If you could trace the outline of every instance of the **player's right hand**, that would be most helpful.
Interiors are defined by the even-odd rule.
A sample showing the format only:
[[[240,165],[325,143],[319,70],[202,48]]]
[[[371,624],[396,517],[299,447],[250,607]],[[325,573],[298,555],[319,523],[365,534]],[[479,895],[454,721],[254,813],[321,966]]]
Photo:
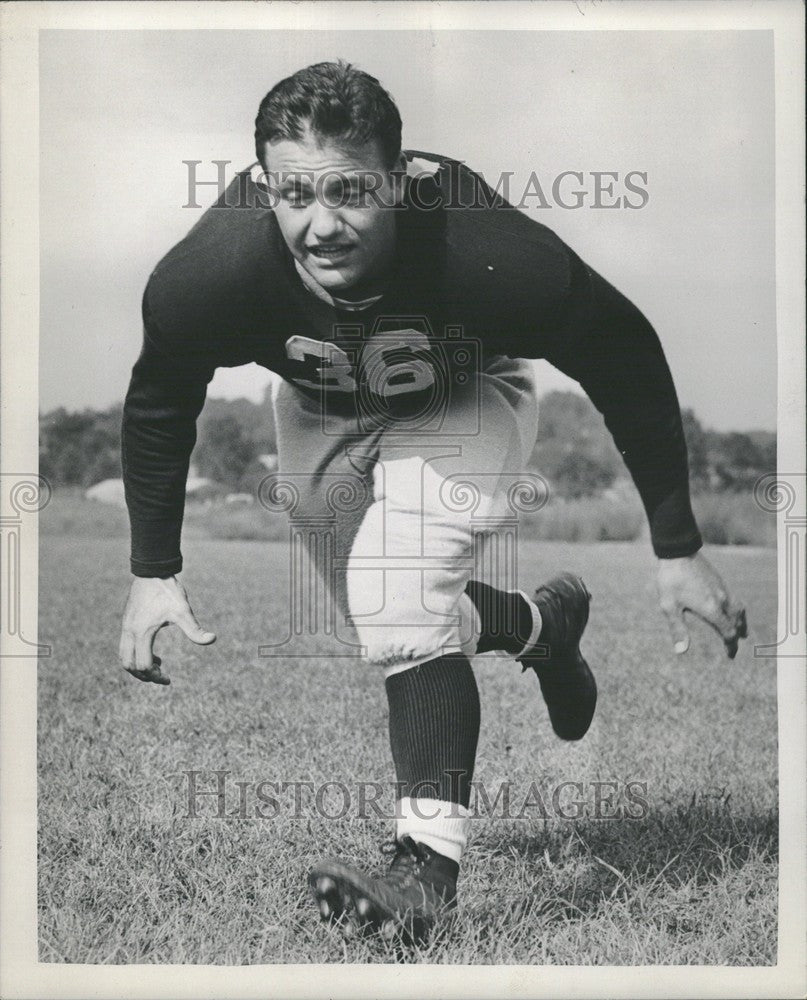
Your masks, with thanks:
[[[160,629],[171,624],[177,625],[192,642],[201,645],[209,645],[215,641],[217,635],[201,628],[190,606],[185,589],[176,577],[172,576],[166,579],[134,577],[124,613],[119,650],[120,665],[140,681],[169,685],[171,680],[161,672],[161,659],[153,653],[154,638]]]

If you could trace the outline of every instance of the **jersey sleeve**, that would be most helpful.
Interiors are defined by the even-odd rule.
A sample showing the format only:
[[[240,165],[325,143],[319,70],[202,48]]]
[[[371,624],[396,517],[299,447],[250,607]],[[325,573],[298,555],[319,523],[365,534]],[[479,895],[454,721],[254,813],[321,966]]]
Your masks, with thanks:
[[[691,507],[687,449],[675,386],[658,337],[652,325],[630,301],[570,252],[571,280],[564,307],[552,333],[542,339],[545,346],[541,356],[579,383],[602,415],[636,485],[648,517],[654,553],[662,559],[693,555],[703,544]]]
[[[158,328],[149,310],[147,289],[143,305],[144,337],[142,351],[134,366],[124,406],[122,429],[122,470],[131,531],[131,571],[135,576],[164,578],[182,571],[180,540],[190,456],[196,440],[196,421],[205,401],[207,386],[216,369],[211,357],[180,351]]]

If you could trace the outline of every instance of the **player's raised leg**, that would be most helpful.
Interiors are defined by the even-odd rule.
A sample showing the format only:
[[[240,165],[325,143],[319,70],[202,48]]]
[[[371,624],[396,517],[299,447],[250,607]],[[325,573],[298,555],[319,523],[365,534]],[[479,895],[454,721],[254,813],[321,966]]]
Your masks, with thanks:
[[[537,587],[531,599],[517,588],[515,579],[471,579],[458,606],[464,618],[472,623],[462,631],[466,639],[462,648],[468,655],[493,651],[506,653],[536,673],[555,733],[564,740],[580,740],[588,730],[596,708],[597,690],[594,677],[580,650],[580,642],[588,621],[591,596],[582,579],[566,572]],[[537,434],[538,410],[532,367],[523,361],[498,358],[485,371],[485,399],[495,418],[488,426],[500,451],[504,440],[511,443],[502,472],[521,471],[527,467]],[[470,468],[478,468],[489,446],[482,435],[474,448],[472,442]],[[513,427],[507,434],[508,423],[499,407],[498,420],[496,402],[503,404]],[[507,476],[503,476],[499,488],[500,493],[507,489]]]
[[[497,589],[479,581],[469,581],[465,595],[473,604],[479,620],[479,637],[475,652],[503,651],[513,656],[526,670],[530,667],[537,675],[553,729],[560,738],[572,741],[581,739],[589,729],[596,708],[597,688],[594,676],[580,650],[580,642],[588,621],[591,596],[581,578],[570,573],[564,573],[539,586],[530,600],[523,592]]]

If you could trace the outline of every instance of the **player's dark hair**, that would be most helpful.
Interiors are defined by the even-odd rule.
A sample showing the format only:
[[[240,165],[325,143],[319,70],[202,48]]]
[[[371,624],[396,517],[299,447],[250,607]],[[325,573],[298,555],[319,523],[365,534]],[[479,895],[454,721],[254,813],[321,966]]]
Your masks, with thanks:
[[[255,122],[255,145],[258,159],[264,167],[264,147],[267,142],[285,139],[300,141],[308,128],[319,138],[339,139],[351,144],[361,144],[376,139],[380,142],[387,167],[393,167],[401,149],[401,118],[394,101],[375,78],[344,61],[316,63],[299,71],[275,85],[261,102]]]

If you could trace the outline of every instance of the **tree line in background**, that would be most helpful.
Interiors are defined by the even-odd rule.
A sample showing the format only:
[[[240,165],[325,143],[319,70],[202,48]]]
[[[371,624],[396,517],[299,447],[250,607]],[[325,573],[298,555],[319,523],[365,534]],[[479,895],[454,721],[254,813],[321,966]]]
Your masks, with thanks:
[[[570,499],[600,495],[626,476],[626,469],[599,413],[587,398],[576,393],[553,391],[541,399],[538,440],[529,466],[549,481],[554,495]],[[200,475],[220,484],[223,492],[254,492],[268,471],[262,457],[276,453],[276,433],[269,389],[261,401],[208,399],[198,423],[197,443],[191,460]],[[72,413],[60,408],[40,416],[40,473],[54,485],[90,486],[102,480],[120,477],[120,433],[122,405],[100,411],[88,409]],[[683,423],[689,451],[691,481],[696,492],[737,492],[749,490],[761,475],[776,470],[776,441],[773,432],[718,432],[704,428],[692,410],[683,410]]]

